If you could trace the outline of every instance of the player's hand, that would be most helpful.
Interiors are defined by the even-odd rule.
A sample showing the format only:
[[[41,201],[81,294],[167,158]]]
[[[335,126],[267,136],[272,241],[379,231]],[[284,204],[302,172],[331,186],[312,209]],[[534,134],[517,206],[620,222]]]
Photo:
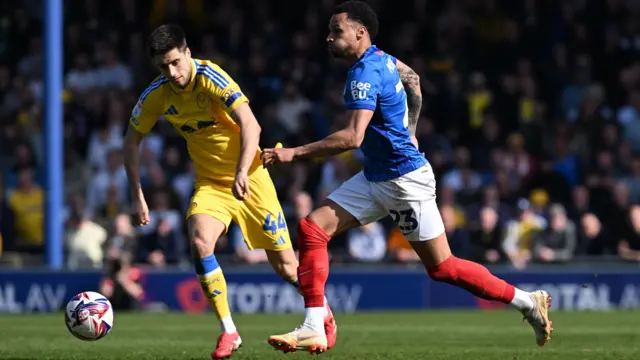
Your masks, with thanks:
[[[150,223],[149,210],[146,202],[144,197],[139,197],[133,200],[132,205],[132,221],[135,226],[142,226]]]
[[[263,163],[265,166],[269,164],[274,164],[279,162],[284,163],[293,162],[295,155],[295,151],[291,148],[283,148],[279,142],[275,148],[270,148],[264,149],[261,156],[262,156]]]
[[[232,191],[237,200],[245,200],[250,198],[249,183],[248,175],[245,173],[237,173],[234,182],[232,186]]]

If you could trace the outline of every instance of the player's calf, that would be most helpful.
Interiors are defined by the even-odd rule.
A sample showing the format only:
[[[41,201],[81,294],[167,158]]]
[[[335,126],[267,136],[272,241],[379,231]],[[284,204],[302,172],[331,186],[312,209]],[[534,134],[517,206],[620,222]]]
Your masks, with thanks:
[[[230,339],[228,335],[237,336],[237,330],[231,316],[227,295],[227,287],[226,280],[214,254],[215,240],[223,233],[225,226],[222,222],[210,216],[202,214],[191,215],[188,221],[190,243],[192,255],[194,259],[195,270],[203,291],[219,321],[224,339]],[[220,343],[216,347],[220,347]]]
[[[430,277],[434,280],[451,284],[462,288],[483,299],[499,301],[508,304],[512,302],[514,298],[516,290],[513,286],[498,278],[491,274],[486,267],[476,263],[458,258],[451,254],[445,232],[433,239],[425,241],[415,241],[411,242],[412,246],[422,261]],[[523,299],[523,303],[519,303],[521,309],[533,307],[532,301]]]
[[[285,281],[293,285],[297,288],[298,284],[297,273],[298,261],[292,248],[289,248],[281,251],[265,250],[268,260],[275,272]]]
[[[514,297],[515,292],[515,288],[511,285],[493,275],[482,265],[455,257],[452,254],[448,259],[439,264],[427,268],[427,272],[432,279],[437,281],[444,282],[461,287],[478,297],[488,300],[494,300],[509,304]]]
[[[237,332],[235,325],[232,320],[227,297],[227,284],[221,269],[214,255],[212,255],[202,258],[194,259],[196,266],[196,273],[200,282],[202,289],[210,304],[212,309],[218,318],[223,332],[232,334]]]
[[[330,239],[329,235],[320,227],[314,222],[308,218],[301,220],[298,226],[298,231],[300,242],[300,264],[298,268],[298,277],[305,300],[305,308],[318,308],[322,309],[324,306],[324,288],[328,278],[329,266],[327,244]]]
[[[298,226],[298,234],[300,253],[300,264],[297,271],[300,288],[303,294],[305,303],[305,321],[300,327],[290,333],[270,336],[268,342],[278,350],[289,352],[299,349],[305,349],[314,353],[320,353],[333,346],[337,335],[337,329],[333,315],[327,305],[324,294],[324,288],[328,277],[329,267],[327,244],[331,236],[347,229],[358,221],[342,208],[328,199],[323,206],[313,212],[306,218],[301,220]]]
[[[422,261],[429,275],[433,280],[446,283],[463,288],[474,295],[483,299],[497,301],[511,305],[522,313],[535,330],[537,344],[542,346],[550,340],[551,322],[548,318],[548,309],[551,299],[545,291],[530,293],[519,289],[490,273],[488,269],[480,264],[455,257],[451,253],[445,233],[431,240],[411,242],[412,246]]]
[[[326,200],[323,206],[313,211],[308,217],[301,220],[298,226],[298,234],[300,254],[300,264],[298,268],[298,277],[305,300],[305,308],[324,308],[324,288],[329,274],[329,263],[327,245],[331,237],[357,225],[358,221],[348,212],[331,200]]]

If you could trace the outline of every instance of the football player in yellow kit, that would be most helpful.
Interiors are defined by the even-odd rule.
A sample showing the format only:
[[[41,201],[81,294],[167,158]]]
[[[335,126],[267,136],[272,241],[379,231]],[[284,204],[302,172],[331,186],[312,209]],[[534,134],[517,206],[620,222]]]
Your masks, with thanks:
[[[241,344],[241,339],[231,317],[227,297],[226,281],[214,255],[216,240],[226,232],[231,221],[235,222],[241,229],[249,249],[264,248],[270,263],[284,280],[298,287],[297,274],[298,261],[292,248],[283,212],[270,176],[260,160],[261,151],[258,146],[261,129],[249,105],[249,101],[235,81],[217,65],[209,61],[192,58],[183,30],[178,25],[162,25],[152,33],[149,45],[150,54],[161,73],[141,95],[132,112],[125,140],[126,168],[131,191],[134,221],[139,226],[149,223],[149,211],[141,188],[139,174],[139,143],[161,117],[173,125],[186,141],[190,157],[194,163],[197,175],[194,194],[187,214],[189,239],[196,270],[201,286],[221,324],[222,331],[211,357],[216,359],[229,357]],[[332,313],[328,310],[325,325],[327,336],[335,342],[337,330]]]

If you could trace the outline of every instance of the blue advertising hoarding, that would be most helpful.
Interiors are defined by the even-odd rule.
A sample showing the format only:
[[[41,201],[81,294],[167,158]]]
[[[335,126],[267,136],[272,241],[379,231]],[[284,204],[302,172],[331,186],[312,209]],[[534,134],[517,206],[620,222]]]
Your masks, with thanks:
[[[432,281],[422,270],[386,270],[382,268],[378,271],[350,270],[332,270],[326,293],[335,311],[350,313],[363,310],[408,310],[454,308],[500,308],[502,304],[484,301],[450,285]],[[616,308],[640,308],[640,272],[626,270],[622,271],[610,271],[596,275],[588,271],[554,272],[495,272],[498,276],[525,290],[544,288],[552,295],[554,308],[566,310],[604,310]],[[96,291],[101,277],[99,272],[48,272],[26,271],[0,271],[0,311],[13,313],[58,311],[76,293],[84,291]],[[282,281],[270,271],[230,271],[225,272],[228,285],[228,295],[232,311],[244,313],[277,313],[300,312],[304,309],[302,299],[294,288]],[[181,271],[144,272],[141,282],[145,290],[144,304],[177,311],[200,312],[209,310],[208,303],[200,291],[200,284],[192,273]]]

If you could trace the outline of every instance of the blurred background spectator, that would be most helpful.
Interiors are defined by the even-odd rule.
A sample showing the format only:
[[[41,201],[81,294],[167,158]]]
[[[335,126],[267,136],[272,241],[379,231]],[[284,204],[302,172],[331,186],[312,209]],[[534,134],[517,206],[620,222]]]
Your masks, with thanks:
[[[536,263],[608,260],[640,261],[640,41],[640,14],[631,1],[449,0],[369,0],[380,16],[381,30],[375,44],[409,64],[421,76],[424,100],[417,137],[438,178],[438,200],[454,254],[461,257],[523,269]],[[156,73],[145,53],[145,37],[160,23],[175,21],[184,26],[194,56],[213,60],[231,74],[247,93],[263,129],[261,146],[271,146],[279,140],[291,147],[319,139],[344,124],[342,98],[346,66],[330,58],[325,48],[326,24],[336,0],[309,1],[275,0],[258,2],[247,0],[195,1],[168,0],[132,1],[66,0],[65,5],[64,53],[65,77],[64,123],[67,262],[72,267],[109,267],[109,277],[105,283],[125,306],[138,297],[136,266],[188,265],[189,256],[185,241],[184,214],[192,192],[193,170],[183,141],[171,127],[161,121],[142,144],[141,173],[153,223],[139,230],[127,226],[128,194],[120,147],[131,107]],[[0,208],[1,262],[18,266],[40,263],[43,251],[44,147],[42,136],[43,56],[41,9],[28,0],[3,3],[0,50]],[[330,159],[299,162],[270,169],[280,196],[294,244],[296,224],[324,197],[361,168],[362,154],[357,150]],[[417,259],[405,239],[384,220],[335,237],[330,244],[333,261],[414,263]],[[264,263],[264,253],[248,250],[239,231],[234,226],[216,247],[222,261]]]

